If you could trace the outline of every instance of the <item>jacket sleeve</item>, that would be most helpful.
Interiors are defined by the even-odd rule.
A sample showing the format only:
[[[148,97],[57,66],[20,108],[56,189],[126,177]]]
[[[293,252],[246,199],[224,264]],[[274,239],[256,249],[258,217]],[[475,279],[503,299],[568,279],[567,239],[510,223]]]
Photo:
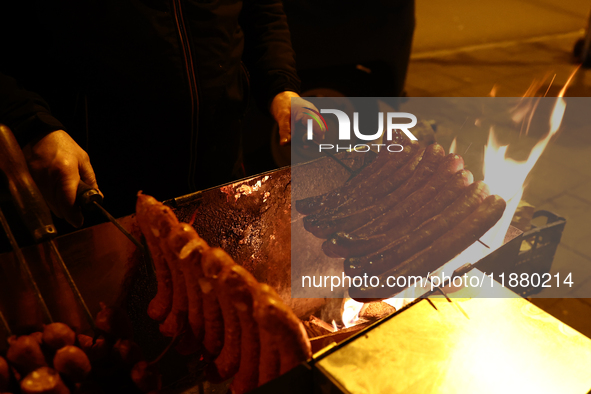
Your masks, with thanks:
[[[0,73],[0,123],[4,124],[11,129],[20,145],[23,146],[35,139],[43,136],[53,131],[64,129],[63,125],[51,115],[48,104],[37,94],[26,90],[20,87],[15,79]]]
[[[241,24],[245,37],[245,49],[243,58],[250,72],[254,96],[265,109],[269,109],[269,105],[274,96],[283,91],[291,91],[300,92],[300,82],[296,70],[295,55],[291,45],[290,35],[285,14],[281,0],[244,0],[243,8],[241,16]]]

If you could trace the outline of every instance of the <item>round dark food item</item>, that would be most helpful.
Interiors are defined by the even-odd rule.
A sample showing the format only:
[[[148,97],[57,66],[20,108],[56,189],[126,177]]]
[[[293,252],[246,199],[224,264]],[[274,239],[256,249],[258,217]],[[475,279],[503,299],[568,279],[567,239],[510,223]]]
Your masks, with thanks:
[[[131,378],[135,385],[143,392],[148,393],[148,392],[160,390],[161,386],[161,376],[154,365],[150,365],[145,361],[139,361],[132,369],[131,374]]]
[[[125,312],[121,308],[107,307],[101,301],[100,305],[102,309],[97,315],[95,320],[95,324],[97,328],[117,338],[128,339],[133,336],[133,331],[131,322]]]
[[[0,391],[3,391],[7,389],[10,379],[10,369],[8,364],[6,360],[2,357],[0,357]]]
[[[81,382],[90,373],[91,365],[87,356],[82,349],[72,345],[61,348],[57,351],[53,361],[55,370],[74,382]]]
[[[25,335],[17,338],[10,346],[7,352],[6,358],[21,375],[25,375],[41,367],[46,366],[46,362],[38,342],[34,337]]]
[[[64,323],[57,322],[45,326],[42,336],[43,342],[51,348],[57,350],[65,346],[75,345],[74,344],[76,340],[76,335],[74,331]]]
[[[58,373],[54,370],[48,367],[42,367],[30,373],[22,380],[20,385],[23,394],[69,394],[70,390],[65,386]]]
[[[112,363],[116,366],[129,369],[143,358],[142,352],[139,346],[134,342],[130,340],[124,339],[119,339],[115,344],[111,352],[111,357]]]

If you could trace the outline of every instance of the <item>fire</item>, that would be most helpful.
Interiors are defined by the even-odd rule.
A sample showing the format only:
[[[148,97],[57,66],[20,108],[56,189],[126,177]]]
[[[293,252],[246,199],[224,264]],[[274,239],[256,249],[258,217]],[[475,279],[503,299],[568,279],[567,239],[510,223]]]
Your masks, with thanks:
[[[356,325],[359,318],[359,314],[364,303],[358,302],[352,299],[347,299],[344,304],[342,316],[342,321],[346,329],[347,328]]]
[[[579,66],[572,73],[558,95],[549,120],[549,130],[545,137],[536,143],[525,161],[517,161],[507,156],[508,147],[499,144],[493,128],[490,129],[487,143],[484,149],[484,160],[483,164],[484,182],[489,186],[491,194],[496,194],[502,197],[508,203],[501,220],[480,239],[488,247],[476,242],[445,265],[446,272],[452,271],[468,262],[475,263],[501,246],[524,191],[526,180],[530,172],[546,148],[550,141],[559,130],[566,108],[566,102],[563,98],[567,88],[578,70]],[[527,102],[521,101],[512,111],[512,118],[516,123],[521,122],[526,125],[526,135],[534,113],[538,106],[538,102]],[[427,289],[412,286],[406,289],[394,297],[383,301],[394,307],[398,310],[422,295]],[[364,304],[348,298],[344,304],[342,319],[344,326],[348,328],[357,324],[360,312]],[[541,81],[534,81],[528,90],[524,95],[522,100],[533,94],[543,85],[546,78]],[[448,152],[457,153],[457,137],[453,141]],[[497,85],[489,92],[492,97],[496,97]],[[438,275],[443,268],[431,275]],[[554,81],[554,76],[549,84]]]

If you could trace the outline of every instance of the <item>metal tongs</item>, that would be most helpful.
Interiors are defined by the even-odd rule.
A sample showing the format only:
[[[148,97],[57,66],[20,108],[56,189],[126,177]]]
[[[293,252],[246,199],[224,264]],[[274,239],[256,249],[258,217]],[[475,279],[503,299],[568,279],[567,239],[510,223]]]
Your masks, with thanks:
[[[12,132],[8,127],[0,124],[0,168],[7,177],[10,193],[18,211],[23,221],[36,242],[48,246],[55,257],[66,278],[67,282],[84,313],[91,327],[95,329],[94,319],[59,251],[54,240],[58,234],[52,220],[50,211],[38,188],[30,175],[23,153]],[[8,237],[19,264],[24,271],[34,291],[45,317],[49,322],[53,321],[50,313],[28,265],[9,227],[4,215],[0,209],[0,219],[2,226]]]

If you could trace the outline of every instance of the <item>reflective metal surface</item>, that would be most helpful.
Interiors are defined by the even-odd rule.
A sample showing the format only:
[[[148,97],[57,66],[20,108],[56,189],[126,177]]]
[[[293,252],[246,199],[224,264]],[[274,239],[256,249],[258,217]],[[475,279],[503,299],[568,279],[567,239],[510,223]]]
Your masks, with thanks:
[[[437,311],[425,300],[419,301],[319,360],[315,365],[333,384],[317,388],[319,392],[378,393],[587,393],[591,387],[591,340],[556,319],[524,299],[516,297],[496,283],[494,289],[497,297],[505,295],[507,298],[475,298],[481,290],[465,288],[456,293],[452,303],[443,298],[430,298],[436,306]],[[482,276],[482,272],[473,269],[469,275]]]

